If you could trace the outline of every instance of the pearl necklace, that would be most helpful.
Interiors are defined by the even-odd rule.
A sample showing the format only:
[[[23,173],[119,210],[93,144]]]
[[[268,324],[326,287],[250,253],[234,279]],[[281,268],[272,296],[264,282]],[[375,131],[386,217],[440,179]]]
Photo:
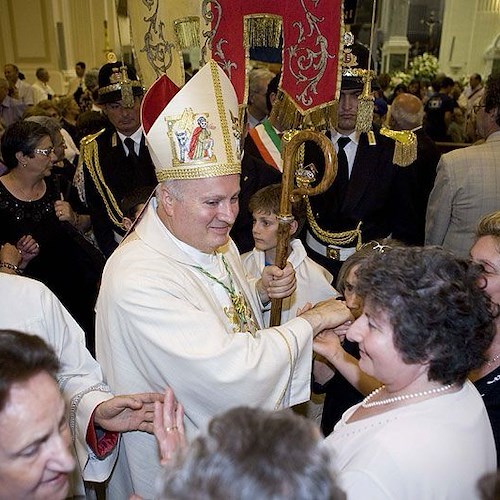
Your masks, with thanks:
[[[486,361],[486,365],[488,366],[492,366],[499,358],[500,360],[500,353],[499,353],[492,358]]]
[[[386,405],[392,403],[415,398],[422,397],[433,394],[437,394],[446,391],[451,388],[453,384],[448,384],[441,387],[435,388],[430,390],[396,396],[377,401],[369,402],[374,397],[381,391],[386,387],[383,385],[371,393],[362,401],[361,406],[364,408],[369,408]]]

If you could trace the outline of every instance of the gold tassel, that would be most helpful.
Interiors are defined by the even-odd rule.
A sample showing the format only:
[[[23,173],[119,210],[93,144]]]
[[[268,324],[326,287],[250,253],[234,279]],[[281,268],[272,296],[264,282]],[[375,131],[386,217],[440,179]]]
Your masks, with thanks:
[[[412,164],[417,158],[417,150],[418,142],[415,133],[409,130],[397,131],[392,130],[386,127],[382,127],[380,134],[395,140],[395,148],[393,158],[393,163],[402,167],[406,167]]]
[[[408,145],[396,142],[394,155],[393,162],[397,165],[404,167],[408,166],[416,160],[417,156],[417,146],[416,142]]]
[[[174,20],[174,31],[178,45],[180,50],[186,50],[200,47],[199,33],[200,25],[200,21],[199,17],[193,16],[185,17]]]
[[[370,131],[372,127],[374,106],[374,98],[371,92],[371,76],[368,71],[363,77],[364,84],[362,93],[358,99],[358,106],[356,124],[355,128],[359,132],[366,132]]]
[[[244,41],[245,47],[268,47],[279,48],[281,39],[282,27],[282,18],[278,16],[266,14],[258,14],[254,15],[244,16]]]
[[[135,103],[134,98],[133,92],[133,88],[127,74],[127,68],[125,65],[121,67],[121,98],[124,108],[133,108]]]

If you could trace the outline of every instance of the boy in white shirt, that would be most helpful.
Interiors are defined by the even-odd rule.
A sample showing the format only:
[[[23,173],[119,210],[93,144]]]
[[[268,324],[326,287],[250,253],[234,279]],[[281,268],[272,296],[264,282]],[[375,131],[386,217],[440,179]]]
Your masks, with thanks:
[[[282,299],[281,324],[296,317],[297,311],[308,302],[313,304],[340,295],[331,284],[333,277],[327,270],[308,257],[301,241],[293,236],[299,234],[305,222],[304,204],[302,200],[292,204],[292,214],[294,218],[290,225],[290,240],[287,259],[293,266],[296,274],[297,286],[295,292],[289,297]],[[261,274],[264,267],[275,263],[279,223],[277,217],[280,202],[281,184],[273,184],[260,189],[250,198],[249,209],[253,218],[253,234],[255,247],[252,251],[242,254],[242,263],[248,276],[258,278]],[[311,394],[311,400],[295,407],[295,411],[315,421],[320,424],[323,410],[324,394]],[[269,325],[270,319],[270,309],[264,312],[264,325]]]
[[[292,237],[299,233],[305,221],[305,214],[303,208],[303,202],[297,202],[292,204],[292,213],[294,220],[290,226],[290,242],[287,259],[294,266],[297,282],[296,291],[282,302],[282,323],[296,317],[298,309],[303,307],[308,302],[314,304],[320,301],[340,295],[331,284],[333,277],[327,270],[308,257],[301,241]],[[249,203],[249,208],[253,218],[253,234],[255,246],[253,250],[242,255],[242,261],[247,274],[252,277],[259,277],[264,267],[275,263],[279,224],[278,219],[281,184],[272,184],[261,189],[252,196]],[[265,323],[269,324],[270,311],[266,311],[264,315]]]

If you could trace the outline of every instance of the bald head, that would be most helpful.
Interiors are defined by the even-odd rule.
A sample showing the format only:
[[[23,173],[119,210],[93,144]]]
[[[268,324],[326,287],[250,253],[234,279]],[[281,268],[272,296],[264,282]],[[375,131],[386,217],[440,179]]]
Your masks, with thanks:
[[[395,130],[411,130],[422,125],[424,113],[422,101],[419,98],[412,94],[406,93],[402,93],[395,98],[391,106],[390,113],[390,127]]]

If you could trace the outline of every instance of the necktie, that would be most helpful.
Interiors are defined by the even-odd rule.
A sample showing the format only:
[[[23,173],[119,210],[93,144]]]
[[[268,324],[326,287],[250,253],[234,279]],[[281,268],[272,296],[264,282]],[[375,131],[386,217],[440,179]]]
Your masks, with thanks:
[[[338,168],[337,175],[335,180],[336,188],[337,206],[339,210],[343,203],[344,198],[347,190],[349,179],[348,160],[344,148],[350,141],[350,137],[340,137],[337,142],[338,146],[337,158],[338,160]]]
[[[138,161],[138,156],[135,151],[135,142],[130,137],[126,137],[124,141],[125,145],[129,151],[128,158],[133,161]]]

